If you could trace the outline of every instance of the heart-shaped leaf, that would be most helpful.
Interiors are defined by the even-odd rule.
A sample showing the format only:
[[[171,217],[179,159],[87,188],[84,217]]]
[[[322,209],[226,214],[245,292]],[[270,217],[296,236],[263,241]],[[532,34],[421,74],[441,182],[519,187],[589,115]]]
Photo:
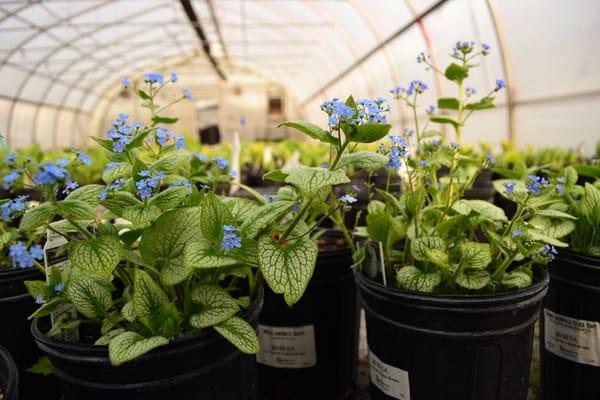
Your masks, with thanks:
[[[120,178],[130,178],[132,173],[132,168],[130,164],[126,163],[120,163],[109,169],[105,169],[102,175],[102,180],[108,184],[109,184]]]
[[[370,172],[376,171],[386,166],[388,162],[388,158],[384,155],[368,151],[361,151],[342,155],[338,163],[338,167],[342,167],[351,165],[358,169]]]
[[[478,268],[482,269],[486,267],[491,263],[492,259],[490,247],[489,243],[465,242],[459,245],[462,257],[461,258],[461,265],[468,268]]]
[[[327,131],[312,123],[298,120],[293,120],[291,121],[287,121],[277,126],[280,127],[288,127],[296,129],[312,138],[324,143],[337,144],[339,140],[333,136]]]
[[[189,189],[182,186],[175,187],[169,188],[153,197],[150,201],[150,205],[158,207],[160,210],[165,211],[176,207],[182,203],[186,199],[190,193]]]
[[[51,203],[43,203],[35,207],[28,209],[22,218],[20,224],[19,229],[25,231],[30,231],[39,227],[51,221],[52,217],[56,214],[57,210],[55,206]]]
[[[241,235],[245,237],[253,238],[260,233],[260,231],[272,223],[284,213],[288,211],[293,207],[295,203],[290,201],[277,201],[279,202],[270,203],[263,205],[247,218],[240,228]]]
[[[339,170],[332,171],[330,170],[318,167],[313,167],[299,166],[294,168],[290,169],[288,177],[285,180],[286,183],[293,185],[299,189],[305,196],[310,197],[316,195],[319,190],[327,186],[351,182],[343,171]]]
[[[287,304],[291,306],[297,302],[302,296],[312,276],[316,261],[318,251],[316,243],[310,237],[305,237],[282,243],[267,235],[261,237],[258,242],[258,258],[261,271],[266,281],[275,293],[284,294],[284,298]]]
[[[200,227],[204,238],[209,241],[220,242],[223,234],[223,226],[229,224],[234,224],[234,219],[231,213],[225,204],[215,195],[209,192],[204,198],[200,207]]]
[[[219,324],[214,326],[214,329],[229,341],[240,351],[247,354],[256,354],[259,350],[259,343],[254,328],[244,320],[238,317],[234,316]]]
[[[103,277],[104,279],[111,280],[113,271],[121,260],[123,252],[123,248],[118,238],[114,236],[106,235],[72,242],[69,251],[69,259],[74,268],[96,275]]]
[[[459,286],[469,289],[474,290],[478,290],[484,288],[488,284],[491,279],[490,274],[486,270],[480,269],[467,269],[462,271],[456,276],[455,281]]]
[[[76,269],[72,269],[65,291],[66,296],[78,312],[90,319],[95,320],[102,318],[106,315],[106,311],[112,307],[111,286],[110,282],[101,278]]]
[[[218,249],[210,243],[203,241],[194,241],[187,244],[184,251],[183,262],[188,268],[217,268],[234,265],[238,263],[238,259],[227,255],[220,249]]]
[[[405,266],[396,271],[396,280],[399,285],[405,289],[426,292],[433,292],[437,285],[439,285],[442,279],[441,275],[438,271],[434,272],[426,273],[413,266]]]
[[[95,217],[95,210],[92,206],[85,202],[81,200],[64,200],[56,203],[57,211],[60,216],[66,219],[75,220],[93,220]]]
[[[194,328],[203,328],[212,326],[220,323],[234,316],[239,310],[239,306],[236,300],[229,295],[229,293],[219,286],[209,285],[203,285],[192,290],[192,301],[202,306],[201,311],[191,316],[190,323]]]
[[[141,356],[158,347],[163,346],[169,343],[169,340],[161,336],[155,336],[148,338],[146,338],[135,332],[124,332],[114,338],[110,341],[108,346],[109,350],[109,357],[112,365],[117,366]]]
[[[192,239],[201,237],[200,222],[200,213],[198,208],[192,207],[168,211],[162,214],[154,223],[150,228],[146,230],[142,236],[140,243],[140,253],[146,262],[152,264],[161,260],[168,260],[178,258],[183,252],[186,243]]]
[[[86,203],[94,206],[99,203],[99,196],[104,187],[103,185],[95,184],[90,184],[78,188],[71,192],[64,200],[75,200],[82,201]]]

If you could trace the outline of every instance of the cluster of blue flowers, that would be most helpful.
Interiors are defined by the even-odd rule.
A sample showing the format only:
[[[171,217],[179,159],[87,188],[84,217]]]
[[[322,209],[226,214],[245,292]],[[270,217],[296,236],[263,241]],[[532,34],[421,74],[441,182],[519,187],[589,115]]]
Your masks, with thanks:
[[[549,182],[546,178],[537,176],[535,175],[530,175],[526,184],[526,186],[529,192],[530,193],[536,196],[541,194],[541,192],[544,186],[549,184]]]
[[[553,261],[554,260],[556,255],[558,255],[558,252],[554,246],[546,245],[542,248],[542,255],[548,258],[549,261]]]
[[[223,170],[227,168],[229,166],[229,162],[225,159],[222,157],[216,157],[211,160],[219,167],[219,168]]]
[[[107,164],[103,171],[103,174],[108,172],[122,165],[124,163],[115,162],[111,162]]]
[[[118,178],[110,184],[105,187],[100,193],[98,197],[102,201],[106,200],[110,192],[122,189],[122,188],[125,183],[125,179],[123,178]]]
[[[356,124],[381,123],[387,123],[387,116],[383,113],[391,111],[390,110],[389,106],[384,98],[380,97],[372,100],[370,99],[362,99],[356,102],[358,110],[358,119],[354,121]]]
[[[390,142],[391,142],[388,155],[388,168],[392,169],[397,170],[402,166],[401,158],[407,158],[409,151],[409,144],[405,137],[394,135],[389,135]],[[385,145],[383,149],[385,152]]]
[[[185,147],[184,139],[183,135],[179,135],[163,127],[158,127],[156,134],[156,142],[161,146],[166,145],[169,140],[173,139],[175,143],[176,148],[181,149]]]
[[[510,195],[515,192],[514,191],[517,183],[514,181],[508,181],[510,182],[505,182],[501,184],[505,187],[505,194],[508,195]]]
[[[220,244],[220,247],[227,252],[228,252],[235,248],[242,248],[241,239],[235,232],[239,230],[237,227],[230,225],[226,225],[222,228],[224,228],[224,234]]]
[[[154,172],[147,170],[139,171],[138,175],[144,178],[136,182],[136,186],[140,199],[145,200],[151,197],[156,189],[160,187],[160,181],[165,178],[165,174],[162,171]]]
[[[75,188],[79,186],[76,182],[73,182],[70,174],[66,167],[71,162],[66,158],[61,158],[56,163],[50,162],[45,162],[38,166],[38,172],[33,176],[35,186],[46,185],[53,185],[59,183],[66,183],[67,191]]]
[[[14,217],[18,215],[26,209],[28,204],[27,202],[28,196],[19,196],[11,200],[0,205],[0,219],[7,222],[11,221]]]
[[[331,126],[336,126],[342,123],[352,123],[355,113],[354,109],[338,99],[336,98],[331,100],[324,102],[320,107],[322,111],[326,112],[329,116],[328,124]]]
[[[494,156],[490,153],[489,152],[486,156],[486,158],[487,162],[491,165],[495,165],[497,162],[497,161]]]
[[[468,54],[473,50],[475,43],[476,42],[470,41],[457,41],[454,48],[452,49],[452,53],[454,57],[460,57],[461,55]]]
[[[164,76],[158,73],[154,73],[150,72],[152,73],[145,73],[144,76],[144,81],[149,83],[152,84],[157,84],[161,85],[165,83]]]
[[[107,137],[113,141],[113,151],[117,153],[121,153],[125,151],[126,146],[132,141],[135,136],[137,130],[143,126],[143,123],[139,121],[131,124],[127,123],[128,115],[126,114],[120,114],[117,120],[113,122],[111,129],[107,133]]]
[[[81,151],[76,151],[74,152],[76,155],[76,162],[77,162],[82,165],[90,166],[92,163],[91,159],[90,158],[85,152]]]
[[[18,158],[16,154],[14,153],[10,153],[6,155],[4,159],[5,164],[9,165],[9,166],[14,164],[17,160]]]
[[[346,204],[352,204],[357,202],[357,200],[355,197],[348,194],[344,194],[338,199],[342,202]]]
[[[558,183],[555,185],[555,189],[559,195],[562,195],[564,192],[564,184],[566,181],[567,180],[563,177],[558,177],[557,180]]]
[[[3,186],[4,190],[10,190],[15,184],[17,180],[21,177],[22,171],[17,169],[11,171],[3,177]]]
[[[191,193],[192,189],[192,186],[190,182],[186,179],[184,179],[170,185],[169,188],[178,187],[182,186],[183,187],[187,188]]]
[[[25,244],[21,242],[18,242],[10,246],[9,251],[9,256],[12,258],[13,268],[22,268],[20,269],[30,268],[34,266],[34,260],[42,261],[44,257],[44,253],[42,247],[39,245],[34,245],[28,250]]]
[[[428,90],[429,88],[427,84],[421,80],[414,80],[409,83],[408,89],[400,86],[392,88],[390,92],[394,97],[396,99],[404,98],[405,99],[410,96],[417,94],[421,94]],[[433,112],[434,110],[430,111]]]

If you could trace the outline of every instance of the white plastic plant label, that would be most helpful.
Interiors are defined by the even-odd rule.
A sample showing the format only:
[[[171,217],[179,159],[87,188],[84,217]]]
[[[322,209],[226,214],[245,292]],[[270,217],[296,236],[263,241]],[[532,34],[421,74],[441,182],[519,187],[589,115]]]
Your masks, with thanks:
[[[581,320],[555,313],[549,309],[544,309],[545,337],[545,348],[549,351],[558,356],[578,363],[593,366],[600,367],[600,323],[596,321]]]
[[[294,327],[282,327],[262,325],[258,324],[258,335],[260,346],[260,350],[257,356],[257,362],[261,364],[277,368],[303,368],[314,367],[317,363],[314,326],[310,325]]]
[[[410,400],[410,395],[409,376],[408,372],[396,367],[387,364],[382,361],[371,351],[369,351],[369,364],[370,382],[385,394],[399,400]]]

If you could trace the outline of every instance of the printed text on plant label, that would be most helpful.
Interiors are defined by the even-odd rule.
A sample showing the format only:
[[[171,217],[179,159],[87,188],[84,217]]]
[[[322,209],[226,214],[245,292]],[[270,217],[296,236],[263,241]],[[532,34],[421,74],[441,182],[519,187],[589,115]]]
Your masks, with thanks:
[[[260,351],[257,355],[257,362],[266,365],[279,368],[304,368],[316,366],[317,362],[314,327],[313,325],[294,327],[278,327],[272,326],[258,325],[258,334],[260,345]]]
[[[595,321],[581,320],[555,313],[547,309],[544,309],[545,325],[545,348],[549,351],[560,357],[579,363],[594,366],[600,366],[600,323]]]

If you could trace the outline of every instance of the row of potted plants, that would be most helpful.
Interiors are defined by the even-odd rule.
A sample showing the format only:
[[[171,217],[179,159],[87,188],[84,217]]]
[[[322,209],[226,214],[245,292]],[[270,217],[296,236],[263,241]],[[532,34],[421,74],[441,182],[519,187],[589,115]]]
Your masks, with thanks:
[[[359,294],[366,314],[372,399],[447,398],[526,399],[534,326],[551,277],[550,296],[544,308],[544,379],[548,397],[569,398],[577,389],[585,399],[597,389],[596,325],[600,319],[591,299],[598,290],[600,199],[599,182],[580,182],[578,171],[594,179],[600,176],[598,166],[566,167],[559,172],[513,163],[513,171],[498,165],[494,156],[464,151],[461,144],[462,129],[473,113],[493,108],[495,94],[506,86],[500,79],[488,94],[478,98],[467,83],[479,57],[489,55],[489,46],[458,41],[445,71],[437,71],[424,53],[417,60],[456,85],[456,97],[438,98],[437,107],[427,107],[428,123],[423,126],[417,116],[426,83],[417,80],[391,91],[415,116],[414,126],[391,136],[386,100],[330,100],[321,106],[329,119],[325,129],[303,120],[283,123],[322,143],[330,158],[326,165],[272,169],[263,178],[280,186],[275,196],[264,196],[250,187],[241,185],[251,198],[221,196],[219,185],[233,181],[226,158],[184,150],[181,137],[167,128],[177,120],[163,115],[163,110],[191,96],[185,91],[165,107],[156,103],[156,94],[178,78],[149,73],[136,85],[125,79],[122,83],[137,96],[150,115],[148,124],[120,115],[104,138],[96,138],[108,162],[100,183],[78,186],[74,173],[93,161],[80,150],[55,162],[36,163],[11,155],[6,162],[12,167],[3,182],[9,186],[32,186],[43,193],[42,202],[32,208],[22,196],[1,201],[5,271],[1,271],[2,299],[17,298],[30,309],[17,312],[14,306],[6,306],[12,326],[26,326],[24,314],[32,312],[32,334],[62,384],[66,399],[135,398],[152,399],[174,394],[184,398],[253,399],[258,391],[264,399],[345,398],[351,395],[357,360]],[[493,182],[498,193],[516,208],[509,214],[472,190],[481,175],[493,170],[509,178]],[[430,126],[444,123],[455,132],[450,140]],[[33,311],[23,295],[22,280],[39,308]],[[575,386],[556,377],[590,380],[590,384]],[[376,152],[360,146],[383,141]],[[336,230],[323,229],[327,220]],[[555,249],[569,246],[574,253]],[[354,213],[360,201],[365,209]]]

